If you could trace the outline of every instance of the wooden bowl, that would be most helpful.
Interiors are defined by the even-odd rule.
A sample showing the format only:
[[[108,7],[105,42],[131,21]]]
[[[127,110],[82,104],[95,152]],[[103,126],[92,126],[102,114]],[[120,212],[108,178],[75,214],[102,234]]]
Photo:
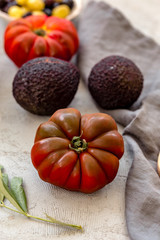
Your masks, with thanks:
[[[71,12],[66,18],[66,19],[71,20],[72,20],[78,16],[81,10],[82,4],[82,0],[74,0],[74,6]],[[6,25],[11,21],[15,19],[11,17],[6,13],[0,10],[0,20],[1,18]]]

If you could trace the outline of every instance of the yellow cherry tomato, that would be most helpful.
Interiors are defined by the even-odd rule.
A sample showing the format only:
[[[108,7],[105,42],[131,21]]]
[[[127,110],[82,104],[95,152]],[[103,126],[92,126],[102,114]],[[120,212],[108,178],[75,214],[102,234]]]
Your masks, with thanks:
[[[45,13],[41,11],[33,11],[32,14],[33,15],[37,16],[38,15],[44,15]]]
[[[16,3],[23,6],[26,5],[27,1],[28,0],[16,0]]]
[[[60,5],[56,7],[52,10],[52,16],[55,16],[61,18],[66,18],[70,13],[70,9],[67,5],[63,4],[61,5]]]
[[[40,11],[44,9],[45,5],[44,1],[42,0],[27,0],[26,6],[31,10],[29,11]]]
[[[29,9],[25,7],[21,7],[22,15],[22,16],[26,14],[28,11],[29,13]]]
[[[14,18],[21,18],[23,15],[23,11],[21,7],[15,6],[11,6],[8,10],[9,17],[10,16]]]

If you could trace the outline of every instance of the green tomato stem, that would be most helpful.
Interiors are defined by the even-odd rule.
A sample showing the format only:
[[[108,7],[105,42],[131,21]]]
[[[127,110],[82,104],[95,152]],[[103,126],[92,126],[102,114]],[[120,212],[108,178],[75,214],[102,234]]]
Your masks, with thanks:
[[[25,212],[21,212],[12,208],[9,207],[4,204],[4,202],[1,202],[0,205],[0,207],[5,207],[5,208],[17,213],[24,215],[27,217],[38,220],[50,223],[55,223],[60,225],[63,226],[71,227],[79,230],[82,230],[82,227],[78,225],[75,225],[62,222],[55,219],[51,217],[46,214],[46,216],[50,219],[46,219],[31,215],[30,214]]]
[[[1,202],[0,207],[5,207],[5,208],[20,214],[25,215],[26,215],[26,213],[21,211],[21,212],[17,210],[11,208],[5,205],[4,202]]]
[[[34,30],[34,33],[39,36],[43,36],[42,37],[46,35],[46,34],[45,30],[41,29],[38,29]]]
[[[81,139],[81,135],[79,136],[74,136],[72,139],[71,144],[69,144],[69,148],[79,154],[87,150],[88,146],[88,144],[85,139]]]

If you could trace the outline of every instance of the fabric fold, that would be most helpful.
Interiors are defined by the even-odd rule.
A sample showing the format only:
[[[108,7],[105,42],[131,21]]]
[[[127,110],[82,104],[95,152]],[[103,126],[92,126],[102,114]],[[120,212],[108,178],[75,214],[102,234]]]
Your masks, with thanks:
[[[130,109],[120,109],[107,111],[97,106],[100,112],[105,112],[111,115],[114,119],[125,127],[123,134],[124,138],[127,143],[128,158],[132,163],[127,179],[126,190],[126,223],[131,240],[160,240],[160,215],[158,214],[160,207],[160,180],[157,171],[157,160],[160,149],[160,127],[159,123],[160,119],[160,47],[155,41],[150,38],[145,36],[134,28],[122,13],[103,2],[90,1],[82,13],[79,20],[78,27],[80,39],[80,46],[77,64],[80,70],[82,76],[87,86],[88,77],[93,66],[102,59],[110,55],[120,55],[131,59],[140,69],[144,76],[144,85],[143,90],[138,100],[132,105]]]

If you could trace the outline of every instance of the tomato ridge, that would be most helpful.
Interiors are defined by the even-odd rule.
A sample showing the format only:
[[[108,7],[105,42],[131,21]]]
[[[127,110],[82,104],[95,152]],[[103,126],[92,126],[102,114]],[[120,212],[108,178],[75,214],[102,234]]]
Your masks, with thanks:
[[[52,152],[48,154],[39,165],[37,168],[38,173],[40,176],[40,169],[41,171],[40,167],[44,164],[45,160],[47,161],[47,158],[53,155],[54,155],[55,152]],[[54,166],[57,161],[59,161],[59,159],[64,155],[62,153],[62,156],[60,156],[54,163],[50,163],[52,164],[52,166],[48,174],[48,177],[45,181],[49,182],[50,176],[51,173]],[[61,150],[57,150],[56,152],[59,152],[66,149],[59,149]],[[67,153],[67,149],[66,151],[65,155]]]
[[[111,130],[111,131],[106,132],[100,135],[99,134],[99,138],[106,135],[109,139],[110,136],[112,138],[110,139],[111,141],[113,137],[114,141],[116,140],[114,139],[116,135],[118,141],[117,140],[116,146],[113,146],[117,148],[119,147],[119,151],[116,152],[116,149],[114,152],[113,148],[111,152],[110,147],[109,145],[109,147],[105,149],[103,145],[103,147],[97,146],[96,147],[92,146],[94,141],[98,140],[98,137],[97,137],[91,141],[89,142],[88,143],[88,147],[91,148],[95,148],[107,151],[111,153],[120,159],[122,157],[124,148],[124,144],[122,149],[121,150],[121,145],[119,139],[120,135],[121,136],[119,132],[115,130]],[[109,134],[114,133],[115,135],[111,135]],[[122,143],[123,142],[123,138],[121,138]]]
[[[70,173],[67,178],[63,186],[64,188],[65,186],[69,180],[70,177],[77,163],[78,160],[79,162],[79,167],[81,165],[80,162],[80,160],[78,156],[77,155],[77,159],[75,163],[75,164],[70,172]],[[80,188],[81,182],[81,173],[80,175],[80,179],[78,189]],[[67,186],[66,188],[68,189]],[[76,190],[77,192],[77,189]]]
[[[106,177],[107,183],[109,183],[110,182],[109,178],[107,174],[103,168],[103,167],[99,160],[89,152],[88,152],[96,161],[100,167],[101,169],[104,173]]]

